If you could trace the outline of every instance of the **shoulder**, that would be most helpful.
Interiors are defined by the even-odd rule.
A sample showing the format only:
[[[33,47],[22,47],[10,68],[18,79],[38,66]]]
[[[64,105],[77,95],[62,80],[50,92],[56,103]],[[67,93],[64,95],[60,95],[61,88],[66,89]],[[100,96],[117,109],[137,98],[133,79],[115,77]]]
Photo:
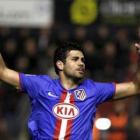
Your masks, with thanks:
[[[20,78],[23,80],[27,80],[37,82],[41,83],[39,82],[52,82],[53,79],[49,76],[47,75],[38,75],[26,74],[20,73]]]
[[[113,83],[109,83],[97,82],[90,79],[88,79],[84,81],[83,84],[85,86],[91,88],[91,87],[98,88],[105,87],[106,86],[107,87],[111,85],[115,86],[114,85]]]
[[[94,82],[94,81],[90,79],[86,79],[82,84],[82,85],[90,88],[95,86],[96,82]]]

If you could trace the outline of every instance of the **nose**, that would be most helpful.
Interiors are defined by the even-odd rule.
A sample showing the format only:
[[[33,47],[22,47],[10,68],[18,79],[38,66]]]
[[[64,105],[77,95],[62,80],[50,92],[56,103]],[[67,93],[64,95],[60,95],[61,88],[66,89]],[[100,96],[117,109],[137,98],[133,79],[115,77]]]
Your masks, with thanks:
[[[81,59],[79,62],[80,67],[81,66],[85,66],[85,64]]]

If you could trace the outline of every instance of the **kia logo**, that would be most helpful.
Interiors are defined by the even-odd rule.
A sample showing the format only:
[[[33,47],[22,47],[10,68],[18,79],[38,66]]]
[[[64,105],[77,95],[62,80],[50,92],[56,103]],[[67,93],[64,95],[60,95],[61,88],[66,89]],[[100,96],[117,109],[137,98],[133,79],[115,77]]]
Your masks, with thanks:
[[[53,112],[56,117],[60,119],[65,119],[69,120],[77,118],[79,114],[79,111],[78,106],[77,108],[74,104],[68,103],[60,103],[56,104],[53,108]]]

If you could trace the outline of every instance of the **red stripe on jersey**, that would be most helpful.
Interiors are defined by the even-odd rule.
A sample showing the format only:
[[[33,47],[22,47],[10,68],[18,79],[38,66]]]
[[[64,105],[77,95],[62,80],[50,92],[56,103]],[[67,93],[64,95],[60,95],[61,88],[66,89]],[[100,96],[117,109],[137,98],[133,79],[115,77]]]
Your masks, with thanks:
[[[53,140],[58,140],[60,131],[61,124],[62,120],[58,119],[57,118],[56,123],[55,130],[53,138]]]
[[[73,120],[68,120],[66,132],[66,136],[65,136],[64,140],[69,140],[70,138],[72,126]],[[70,103],[75,104],[75,101],[74,96],[75,95],[71,94],[70,99]]]
[[[58,140],[60,131],[61,124],[62,120],[57,118],[56,123],[54,135],[53,140]],[[64,102],[64,100],[65,100],[67,95],[67,91],[63,90],[65,91],[62,91],[62,93],[61,97],[59,101],[59,103]]]

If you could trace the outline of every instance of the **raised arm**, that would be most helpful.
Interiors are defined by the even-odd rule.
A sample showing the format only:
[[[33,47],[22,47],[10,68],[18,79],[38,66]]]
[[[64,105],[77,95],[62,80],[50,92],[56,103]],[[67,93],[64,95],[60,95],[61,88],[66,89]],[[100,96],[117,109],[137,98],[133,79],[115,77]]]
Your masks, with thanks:
[[[113,99],[116,100],[116,99],[120,99],[135,95],[140,93],[140,59],[139,57],[138,68],[136,74],[133,80],[134,81],[124,83],[116,84],[116,92]],[[140,41],[138,45],[136,42],[135,46],[137,50],[139,56],[140,58]],[[140,27],[139,29],[139,38],[140,36]]]
[[[3,59],[1,53],[0,56],[0,80],[4,82],[13,86],[18,89],[19,87],[19,76],[18,72],[17,72],[6,67],[6,66]]]

